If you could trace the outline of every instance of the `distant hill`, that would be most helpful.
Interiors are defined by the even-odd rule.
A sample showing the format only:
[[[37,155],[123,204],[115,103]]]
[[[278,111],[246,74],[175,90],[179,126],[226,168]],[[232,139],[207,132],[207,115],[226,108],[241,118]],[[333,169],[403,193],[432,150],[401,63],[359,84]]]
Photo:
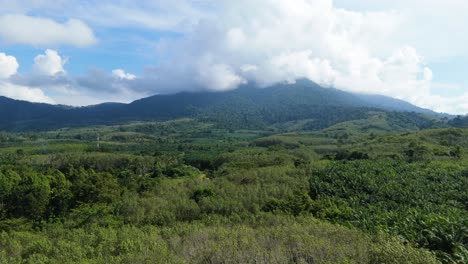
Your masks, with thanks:
[[[461,128],[468,128],[468,115],[464,116],[458,116],[454,118],[448,122],[450,126]]]
[[[258,128],[276,124],[300,120],[309,120],[303,125],[304,129],[321,129],[341,122],[368,118],[368,111],[379,111],[410,112],[419,118],[411,118],[420,123],[422,119],[432,123],[431,118],[422,117],[418,114],[437,116],[441,115],[429,110],[420,108],[403,101],[383,96],[363,95],[354,94],[331,88],[324,88],[308,80],[299,80],[294,84],[281,83],[267,88],[258,88],[252,85],[244,85],[238,89],[226,92],[186,92],[164,95],[157,95],[135,101],[129,104],[109,103],[85,107],[70,107],[26,102],[0,97],[0,130],[13,131],[31,131],[44,130],[91,125],[103,125],[116,124],[131,121],[166,120],[185,117],[190,117],[217,123],[222,127],[231,128]],[[409,124],[414,127],[422,124]]]
[[[367,103],[371,106],[379,108],[390,111],[405,112],[414,112],[424,114],[433,115],[441,117],[447,117],[449,118],[454,116],[444,113],[438,113],[433,111],[429,109],[418,107],[405,101],[386,96],[374,94],[362,94],[356,93],[355,95],[360,99]]]

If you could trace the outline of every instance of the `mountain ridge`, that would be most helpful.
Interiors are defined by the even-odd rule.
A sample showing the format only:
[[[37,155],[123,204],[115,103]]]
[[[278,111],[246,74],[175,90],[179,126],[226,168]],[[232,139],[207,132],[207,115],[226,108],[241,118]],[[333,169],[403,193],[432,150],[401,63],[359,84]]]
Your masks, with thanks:
[[[130,121],[159,121],[187,117],[194,117],[213,122],[236,123],[238,127],[254,127],[256,123],[264,125],[303,119],[315,119],[322,124],[311,126],[317,129],[341,121],[347,121],[351,118],[364,118],[364,112],[374,110],[400,112],[411,112],[439,117],[445,117],[446,115],[412,105],[404,101],[384,96],[355,94],[332,88],[324,88],[308,80],[298,80],[295,84],[279,83],[267,88],[259,88],[253,85],[244,85],[235,90],[224,92],[203,91],[156,95],[140,99],[127,104],[119,103],[106,103],[81,107],[74,107],[41,103],[36,103],[0,97],[0,130],[13,131],[28,131],[43,130],[90,125],[106,125],[117,124]]]

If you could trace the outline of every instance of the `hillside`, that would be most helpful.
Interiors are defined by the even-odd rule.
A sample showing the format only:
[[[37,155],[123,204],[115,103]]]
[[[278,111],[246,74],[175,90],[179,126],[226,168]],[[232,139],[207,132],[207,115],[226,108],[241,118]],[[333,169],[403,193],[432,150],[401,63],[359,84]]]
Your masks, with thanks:
[[[9,131],[37,131],[87,125],[106,125],[117,124],[133,121],[161,121],[186,117],[194,117],[200,120],[218,123],[221,126],[234,129],[241,128],[265,128],[269,126],[294,121],[307,120],[302,128],[310,130],[321,129],[342,122],[367,118],[369,111],[415,112],[418,119],[432,120],[432,118],[424,117],[420,114],[437,116],[438,114],[426,109],[422,109],[399,100],[378,96],[373,97],[352,94],[331,88],[323,88],[307,80],[300,80],[293,84],[279,84],[266,88],[260,88],[250,85],[245,85],[236,90],[225,92],[184,92],[176,94],[162,95],[157,95],[132,102],[128,104],[109,103],[85,107],[71,107],[32,103],[0,97],[0,130]],[[409,126],[419,127],[419,124],[410,123]],[[386,103],[381,103],[384,98]]]

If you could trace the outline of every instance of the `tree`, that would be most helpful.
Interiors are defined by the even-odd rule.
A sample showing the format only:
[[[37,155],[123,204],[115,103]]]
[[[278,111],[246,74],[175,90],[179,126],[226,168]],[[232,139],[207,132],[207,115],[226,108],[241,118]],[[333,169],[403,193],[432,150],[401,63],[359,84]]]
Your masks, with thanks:
[[[450,154],[451,156],[456,158],[459,159],[462,157],[463,152],[461,147],[460,146],[456,146],[451,152],[450,150]]]
[[[405,153],[408,158],[408,161],[412,162],[419,161],[424,161],[430,159],[431,155],[430,150],[426,146],[419,143],[413,142],[411,142],[408,146],[407,151],[406,149]]]
[[[24,216],[33,219],[39,219],[44,216],[49,203],[50,191],[49,179],[44,175],[23,168],[20,174],[21,176],[21,180],[18,185],[15,186],[12,191],[11,202],[10,204],[12,207],[10,212],[16,217],[20,217]]]
[[[73,193],[71,191],[71,182],[66,178],[64,174],[57,170],[52,170],[48,172],[48,176],[50,183],[51,193],[50,191],[49,214],[52,215],[59,215],[64,212],[68,211],[71,205],[73,197]]]

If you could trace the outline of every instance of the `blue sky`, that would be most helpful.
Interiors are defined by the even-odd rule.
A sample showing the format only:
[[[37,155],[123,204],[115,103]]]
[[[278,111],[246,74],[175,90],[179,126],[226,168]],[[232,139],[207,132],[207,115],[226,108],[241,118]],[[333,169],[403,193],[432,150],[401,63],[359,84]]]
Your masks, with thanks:
[[[0,0],[0,95],[31,101],[76,105],[86,105],[110,101],[127,102],[154,94],[203,89],[221,91],[233,89],[244,83],[252,82],[266,87],[277,82],[308,78],[326,87],[335,87],[347,91],[382,94],[405,100],[422,107],[455,114],[468,114],[468,37],[467,20],[468,2],[457,0],[435,1],[409,0],[378,1],[364,0],[245,0],[233,1],[217,0],[131,1],[24,0],[12,1]]]
[[[156,52],[148,52],[153,49],[156,42],[162,38],[174,38],[181,34],[177,33],[167,32],[158,32],[147,30],[129,28],[119,29],[101,29],[97,28],[94,33],[99,37],[98,43],[88,47],[82,48],[70,46],[54,45],[47,47],[60,52],[61,56],[68,59],[71,63],[67,63],[66,69],[71,75],[84,74],[91,68],[99,68],[108,71],[118,68],[124,67],[129,71],[136,73],[141,73],[143,68],[149,65],[153,65],[159,61]],[[26,73],[30,71],[35,57],[39,54],[44,52],[44,47],[40,47],[23,44],[5,44],[1,46],[1,52],[14,55],[20,64],[19,72]]]

